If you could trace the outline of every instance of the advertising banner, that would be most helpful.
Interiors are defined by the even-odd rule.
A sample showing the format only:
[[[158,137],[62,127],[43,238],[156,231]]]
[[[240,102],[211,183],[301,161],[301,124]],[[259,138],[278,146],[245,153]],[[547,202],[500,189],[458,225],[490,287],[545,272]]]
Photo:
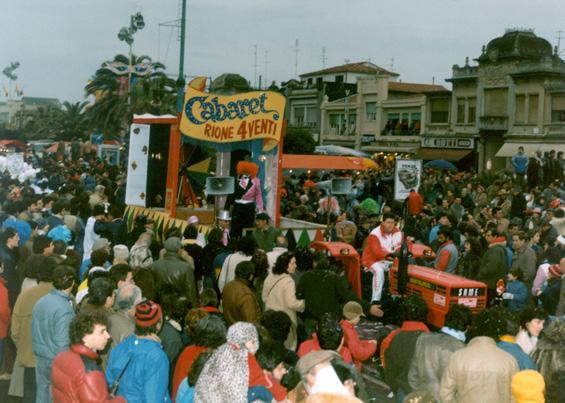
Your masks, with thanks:
[[[226,143],[261,139],[265,139],[265,145],[269,145],[268,149],[274,148],[280,140],[283,127],[283,119],[285,104],[285,97],[279,93],[268,91],[258,91],[226,96],[203,92],[188,85],[186,92],[180,123],[180,130],[184,135],[199,140],[220,143]]]
[[[400,201],[404,201],[412,189],[418,192],[421,180],[422,162],[421,160],[410,160],[396,159],[394,195],[395,200]]]

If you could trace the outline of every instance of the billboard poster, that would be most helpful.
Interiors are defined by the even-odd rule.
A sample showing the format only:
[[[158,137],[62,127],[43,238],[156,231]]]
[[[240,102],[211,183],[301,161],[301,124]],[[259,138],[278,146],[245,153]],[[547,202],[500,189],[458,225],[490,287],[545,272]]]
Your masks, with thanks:
[[[226,143],[262,139],[268,147],[264,147],[265,152],[272,149],[279,143],[283,127],[283,119],[286,99],[283,95],[276,92],[266,91],[256,91],[226,96],[207,93],[193,87],[189,84],[186,91],[180,123],[180,130],[184,135],[198,140],[219,143]]]
[[[411,160],[397,159],[396,162],[395,172],[394,199],[398,201],[404,201],[412,189],[418,192],[421,180],[422,162],[421,160]]]

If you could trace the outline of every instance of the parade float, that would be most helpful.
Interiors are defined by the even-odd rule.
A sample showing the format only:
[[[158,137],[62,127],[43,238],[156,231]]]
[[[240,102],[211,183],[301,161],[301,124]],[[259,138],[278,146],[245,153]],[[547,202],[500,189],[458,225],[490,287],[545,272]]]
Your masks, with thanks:
[[[187,85],[181,117],[173,116],[135,115],[130,130],[130,135],[126,197],[126,216],[130,224],[139,213],[154,219],[158,238],[172,225],[184,229],[188,217],[197,216],[204,232],[213,224],[218,211],[225,208],[230,192],[222,192],[221,188],[232,186],[243,165],[254,166],[253,181],[259,184],[263,210],[273,219],[273,223],[298,244],[305,246],[312,241],[322,239],[324,226],[305,222],[294,222],[280,217],[279,204],[282,181],[282,145],[285,129],[284,113],[286,99],[282,94],[270,91],[255,91],[238,94],[226,95],[205,92],[206,78],[196,78]]]

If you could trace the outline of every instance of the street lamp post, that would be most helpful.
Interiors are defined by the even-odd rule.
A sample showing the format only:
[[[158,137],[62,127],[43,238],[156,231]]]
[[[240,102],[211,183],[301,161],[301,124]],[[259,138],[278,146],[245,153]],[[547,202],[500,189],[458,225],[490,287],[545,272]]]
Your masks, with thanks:
[[[118,39],[127,43],[129,47],[129,54],[128,77],[128,104],[132,105],[131,104],[131,79],[133,66],[132,65],[132,45],[134,41],[133,35],[139,30],[143,29],[145,27],[145,23],[142,15],[139,11],[135,14],[130,16],[130,27],[122,27],[118,34]]]

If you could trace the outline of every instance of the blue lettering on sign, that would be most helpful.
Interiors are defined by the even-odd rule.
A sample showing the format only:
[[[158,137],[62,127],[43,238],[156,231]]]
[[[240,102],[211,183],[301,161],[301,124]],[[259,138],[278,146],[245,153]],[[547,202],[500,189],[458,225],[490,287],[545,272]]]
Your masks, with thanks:
[[[273,113],[272,119],[276,121],[280,118],[279,113],[274,110],[266,110],[265,105],[267,94],[262,94],[258,97],[248,98],[240,100],[231,101],[226,104],[221,103],[216,96],[209,101],[209,96],[198,96],[190,98],[186,103],[185,108],[185,113],[190,122],[196,125],[201,125],[210,122],[221,122],[227,120],[243,119],[252,115]]]

